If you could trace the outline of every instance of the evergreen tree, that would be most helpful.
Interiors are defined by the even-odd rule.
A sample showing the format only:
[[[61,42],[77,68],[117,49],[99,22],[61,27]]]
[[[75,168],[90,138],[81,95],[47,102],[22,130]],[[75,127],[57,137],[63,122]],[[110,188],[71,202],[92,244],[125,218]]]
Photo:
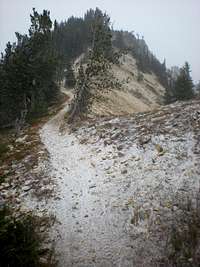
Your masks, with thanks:
[[[105,13],[103,15],[102,11],[97,8],[96,9],[94,15],[94,19],[92,25],[92,57],[96,60],[98,60],[102,58],[102,57],[107,59],[111,61],[113,60],[113,52],[111,39],[112,37],[110,26],[110,20],[109,16]]]
[[[196,86],[196,92],[197,96],[199,96],[200,98],[200,80]]]
[[[186,100],[191,99],[194,95],[193,87],[194,87],[192,79],[190,75],[190,68],[188,62],[186,62],[184,66],[180,69],[180,73],[175,83],[174,94],[176,100]]]
[[[52,43],[52,34],[51,30],[52,24],[50,18],[50,14],[48,11],[44,10],[42,14],[37,13],[34,8],[31,17],[31,26],[29,30],[29,35],[22,35],[16,32],[17,43],[12,44],[8,43],[0,63],[0,75],[1,79],[0,86],[0,126],[24,120],[28,116],[38,115],[45,110],[49,103],[57,96],[57,87],[55,83],[56,58]]]
[[[73,71],[71,63],[68,63],[66,67],[64,75],[65,77],[65,87],[73,88],[75,86],[76,82],[75,76],[74,75],[74,71]]]
[[[79,68],[76,86],[75,91],[74,99],[71,106],[69,113],[68,123],[72,123],[74,121],[75,117],[79,117],[86,113],[87,113],[88,110],[91,103],[91,94],[90,89],[88,85],[88,77],[85,73],[82,64],[81,64]]]

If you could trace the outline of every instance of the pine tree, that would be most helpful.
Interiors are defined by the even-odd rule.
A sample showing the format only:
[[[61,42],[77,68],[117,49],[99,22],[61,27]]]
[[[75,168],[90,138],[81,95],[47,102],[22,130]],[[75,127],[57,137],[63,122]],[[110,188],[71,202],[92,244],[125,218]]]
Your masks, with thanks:
[[[73,88],[75,86],[76,82],[75,75],[74,77],[74,72],[72,68],[72,64],[71,63],[67,63],[66,69],[64,74],[65,78],[65,87]]]
[[[88,86],[88,78],[84,71],[82,64],[81,64],[79,68],[76,86],[75,91],[74,99],[72,103],[71,108],[69,112],[68,123],[72,123],[74,121],[75,117],[79,117],[87,112],[91,103],[91,94],[90,90]]]
[[[191,99],[194,95],[193,87],[194,87],[192,79],[190,75],[190,67],[187,61],[184,66],[180,69],[180,73],[175,83],[174,95],[177,101],[178,100],[186,100]]]
[[[200,96],[200,81],[199,81],[196,86],[196,93],[199,98]]]
[[[103,58],[107,59],[111,61],[112,61],[113,57],[113,51],[111,39],[112,37],[110,26],[110,20],[109,16],[105,13],[103,15],[102,11],[97,8],[96,9],[94,13],[94,18],[92,24],[92,58],[95,60],[100,60]]]
[[[0,82],[0,91],[1,95],[0,100],[0,126],[25,120],[26,115],[31,116],[38,114],[39,115],[44,111],[49,104],[57,95],[57,87],[54,81],[55,79],[55,71],[57,62],[53,46],[51,29],[52,25],[49,12],[45,10],[40,14],[33,8],[33,14],[31,14],[31,26],[29,30],[29,35],[22,35],[16,32],[17,43],[12,44],[8,43],[0,63],[0,77],[3,77],[3,82]]]

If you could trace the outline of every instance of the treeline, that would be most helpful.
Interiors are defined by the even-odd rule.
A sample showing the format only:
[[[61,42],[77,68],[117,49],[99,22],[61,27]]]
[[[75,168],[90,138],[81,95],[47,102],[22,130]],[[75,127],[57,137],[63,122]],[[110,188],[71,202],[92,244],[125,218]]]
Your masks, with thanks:
[[[167,90],[166,98],[168,102],[178,99],[185,99],[188,97],[192,97],[192,93],[188,91],[186,98],[181,97],[187,89],[177,89],[178,87],[185,88],[191,87],[192,81],[183,83],[177,79],[178,85],[175,86],[175,81],[171,74],[166,68],[165,61],[162,64],[149,50],[144,39],[132,33],[123,31],[115,31],[111,29],[110,17],[97,8],[95,10],[91,9],[87,11],[83,18],[70,17],[67,21],[57,22],[52,23],[49,11],[45,10],[40,15],[34,8],[31,17],[31,24],[28,34],[22,35],[16,32],[17,42],[12,44],[9,41],[4,52],[1,56],[0,61],[0,126],[19,124],[29,118],[39,115],[44,112],[51,103],[57,96],[59,83],[64,80],[67,87],[73,87],[77,84],[73,70],[73,64],[75,59],[83,53],[88,55],[89,62],[87,67],[87,71],[83,69],[84,76],[89,76],[89,70],[98,70],[101,64],[97,63],[106,60],[113,63],[117,63],[120,52],[129,52],[136,58],[138,67],[141,72],[152,72],[156,74],[160,82]],[[189,65],[184,67],[180,74],[191,81]]]
[[[194,89],[194,85],[190,73],[190,67],[187,61],[182,68],[175,67],[175,69],[170,70],[166,68],[166,62],[161,63],[156,57],[149,49],[144,39],[139,37],[139,34],[134,35],[132,32],[122,31],[113,31],[113,45],[121,51],[126,51],[132,54],[136,60],[137,65],[140,71],[143,72],[151,73],[151,72],[155,73],[158,78],[160,83],[165,87],[166,91],[164,102],[168,104],[178,100],[187,100],[193,98],[195,94]]]
[[[122,31],[113,31],[113,45],[119,49],[123,52],[128,52],[132,54],[136,60],[137,65],[140,71],[146,73],[144,72],[150,73],[152,72],[156,74],[161,84],[166,88],[169,86],[168,81],[168,75],[165,62],[161,63],[156,57],[149,49],[144,39],[140,38],[138,34],[135,36],[132,32]]]
[[[111,39],[112,35],[110,27],[110,17],[97,8],[88,10],[83,18],[70,17],[67,21],[59,23],[56,21],[52,22],[50,18],[50,12],[45,10],[40,15],[34,8],[31,17],[31,25],[28,34],[23,35],[16,33],[17,42],[12,44],[8,42],[4,53],[2,53],[0,61],[0,127],[19,123],[26,120],[31,117],[39,115],[45,111],[50,103],[55,99],[59,91],[58,88],[59,82],[65,80],[67,86],[74,87],[76,82],[72,67],[74,60],[83,53],[87,51],[91,52],[90,59],[103,57],[111,61],[115,60]]]
[[[56,20],[54,23],[54,45],[58,55],[59,59],[60,73],[59,71],[60,79],[65,78],[68,86],[68,80],[71,87],[71,81],[73,80],[72,67],[73,61],[79,56],[90,48],[96,56],[102,55],[106,58],[112,61],[114,57],[113,54],[111,36],[112,38],[112,33],[110,27],[110,20],[109,16],[105,13],[103,13],[100,9],[96,8],[95,10],[91,9],[87,11],[83,18],[70,17],[67,21],[63,21],[59,24]],[[100,34],[96,34],[97,32],[102,33]]]
[[[178,100],[187,100],[191,99],[197,94],[194,89],[194,84],[191,77],[190,72],[191,72],[190,67],[188,62],[185,62],[184,66],[183,67],[179,69],[178,67],[173,68],[170,70],[168,70],[169,74],[169,79],[168,81],[169,85],[166,91],[165,101],[167,104]]]
[[[27,35],[22,35],[16,32],[17,42],[12,44],[8,42],[4,54],[1,55],[0,66],[0,126],[3,126],[15,123],[18,124],[30,117],[35,116],[44,112],[48,106],[58,93],[58,88],[55,82],[56,78],[57,64],[57,58],[55,49],[53,45],[53,39],[52,24],[49,12],[45,10],[40,15],[34,8],[31,17],[31,25]]]

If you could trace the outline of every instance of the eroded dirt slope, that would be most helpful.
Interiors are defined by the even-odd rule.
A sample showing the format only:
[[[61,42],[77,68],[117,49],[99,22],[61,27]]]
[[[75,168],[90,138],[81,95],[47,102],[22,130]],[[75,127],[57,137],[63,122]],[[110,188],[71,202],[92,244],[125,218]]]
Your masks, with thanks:
[[[165,89],[160,83],[158,79],[155,74],[151,73],[143,73],[139,70],[137,66],[136,61],[133,56],[129,54],[123,54],[119,59],[119,64],[110,64],[110,68],[107,69],[105,73],[102,73],[93,78],[92,84],[90,84],[90,89],[93,95],[94,99],[90,110],[90,114],[95,117],[96,116],[106,116],[115,115],[113,116],[132,114],[132,113],[141,112],[152,110],[158,107],[163,103],[164,99]],[[74,62],[75,73],[78,73],[78,69],[81,61],[85,62],[83,54]],[[84,66],[87,64],[83,64]]]

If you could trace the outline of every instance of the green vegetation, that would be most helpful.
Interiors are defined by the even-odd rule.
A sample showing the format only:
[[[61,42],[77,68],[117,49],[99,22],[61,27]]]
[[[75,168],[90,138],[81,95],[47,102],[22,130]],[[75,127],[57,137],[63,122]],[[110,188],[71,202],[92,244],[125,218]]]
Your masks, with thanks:
[[[44,10],[42,14],[38,14],[34,8],[31,17],[31,24],[28,35],[22,35],[16,32],[17,42],[12,44],[8,42],[6,49],[0,60],[0,126],[21,124],[29,117],[33,117],[38,114],[44,113],[51,101],[57,96],[58,90],[55,80],[57,61],[55,51],[53,47],[52,23],[50,19],[50,14],[48,11]]]
[[[36,220],[31,216],[26,216],[19,220],[13,219],[6,208],[0,210],[0,267],[39,267],[39,252],[40,238],[36,231],[37,227]]]
[[[173,219],[173,223],[171,227],[167,245],[167,262],[170,264],[165,266],[188,267],[199,266],[200,258],[200,211],[199,200],[200,192],[196,195],[195,204],[189,197],[186,202],[180,203],[181,207],[182,206],[180,214],[174,214]]]
[[[160,82],[164,87],[168,89],[169,85],[168,80],[168,75],[166,67],[166,62],[161,63],[156,57],[149,49],[143,37],[141,39],[138,33],[136,37],[132,32],[122,31],[113,31],[113,43],[114,47],[118,48],[121,52],[128,52],[132,54],[136,60],[137,65],[139,69],[139,71],[149,73],[154,72],[157,76]]]
[[[175,83],[174,91],[174,95],[177,101],[178,100],[186,100],[191,99],[194,95],[193,87],[194,87],[191,76],[190,75],[190,68],[188,62],[186,62],[184,66],[180,69],[180,73]]]
[[[75,93],[75,97],[70,109],[68,118],[68,122],[71,123],[75,117],[78,117],[83,114],[86,114],[90,107],[93,100],[91,90],[93,82],[93,77],[98,75],[103,72],[105,72],[111,62],[114,62],[116,59],[113,49],[111,39],[112,37],[110,27],[110,19],[108,15],[103,13],[97,8],[95,11],[91,10],[86,14],[86,21],[89,21],[90,28],[92,29],[91,34],[92,40],[91,49],[89,53],[88,63],[85,69],[80,65],[76,84]]]
[[[64,72],[65,83],[65,87],[68,88],[73,88],[75,86],[76,82],[76,81],[72,67],[72,64],[70,63],[68,63]]]
[[[191,99],[195,96],[194,85],[192,79],[190,75],[190,67],[187,61],[182,68],[174,67],[169,71],[170,73],[170,78],[169,82],[170,86],[166,92],[165,99],[166,104],[179,100],[187,100]]]
[[[7,152],[9,151],[8,144],[0,142],[0,158]]]
[[[20,128],[27,120],[31,121],[33,118],[38,117],[45,113],[52,102],[56,100],[59,92],[58,86],[64,78],[66,87],[78,89],[72,65],[75,59],[83,53],[89,54],[89,63],[85,72],[85,84],[89,84],[87,81],[89,76],[96,75],[100,68],[105,67],[108,63],[119,63],[118,59],[121,52],[130,52],[135,58],[140,72],[155,73],[161,83],[167,90],[167,102],[178,99],[182,100],[191,98],[193,96],[192,83],[189,72],[190,72],[188,63],[181,70],[175,85],[170,73],[166,68],[165,59],[162,64],[153,54],[149,49],[144,39],[137,35],[135,36],[132,32],[120,31],[115,31],[111,28],[110,17],[97,8],[95,10],[91,9],[87,11],[83,18],[71,17],[67,21],[56,22],[52,23],[49,11],[45,10],[40,14],[34,9],[30,16],[31,20],[31,24],[27,34],[23,35],[16,33],[17,42],[12,44],[8,41],[5,51],[2,55],[0,61],[0,127],[11,126]],[[171,88],[173,84],[173,97],[171,97]],[[138,80],[142,81],[142,76],[138,75]],[[80,92],[79,96],[84,94]],[[94,70],[91,68],[95,66]]]
[[[24,214],[17,218],[13,217],[11,210],[1,203],[0,210],[0,266],[3,267],[56,267],[56,262],[53,248],[49,248],[45,246],[47,241],[48,235],[45,231],[41,231],[41,227],[46,227],[46,229],[51,226],[55,219],[54,217],[44,217],[40,218],[32,214]]]

